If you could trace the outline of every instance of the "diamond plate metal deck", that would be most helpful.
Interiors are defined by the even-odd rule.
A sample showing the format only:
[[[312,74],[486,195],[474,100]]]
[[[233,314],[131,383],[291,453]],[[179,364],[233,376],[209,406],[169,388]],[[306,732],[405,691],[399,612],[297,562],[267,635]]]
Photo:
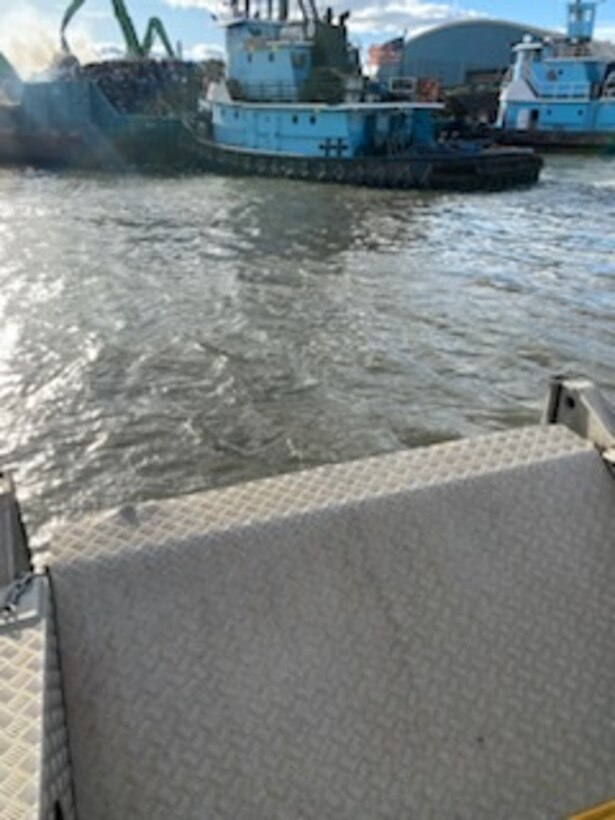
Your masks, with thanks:
[[[0,819],[5,820],[57,820],[56,807],[61,807],[63,820],[74,820],[74,807],[61,681],[59,671],[54,619],[51,611],[47,578],[37,577],[20,601],[16,619],[7,622],[0,617]]]
[[[562,428],[532,428],[291,475],[70,523],[55,532],[52,560],[78,813],[84,819],[244,820],[449,818],[475,820],[560,818],[612,797],[615,792],[615,660],[613,641],[615,622],[615,484],[593,448]]]
[[[13,483],[10,476],[0,471],[0,588],[11,583],[17,575],[30,569],[30,561],[25,537],[14,493]]]
[[[22,820],[29,818],[39,820],[40,788],[42,765],[44,676],[46,623],[45,619],[46,597],[39,581],[22,598],[21,613],[28,607],[30,617],[27,622],[7,623],[0,619],[0,803],[3,820]]]

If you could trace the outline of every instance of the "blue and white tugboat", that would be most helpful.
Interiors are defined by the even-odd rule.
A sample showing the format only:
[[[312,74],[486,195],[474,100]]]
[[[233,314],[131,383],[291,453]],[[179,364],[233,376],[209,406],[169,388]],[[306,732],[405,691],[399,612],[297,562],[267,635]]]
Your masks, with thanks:
[[[529,36],[515,47],[515,62],[502,88],[496,132],[500,141],[509,144],[540,146],[559,148],[615,148],[615,46],[593,40],[597,2],[585,0],[575,0],[568,4],[568,23],[566,36],[559,39],[534,40]]]
[[[396,188],[459,189],[498,189],[537,182],[542,161],[532,153],[517,149],[487,148],[473,143],[439,142],[433,115],[441,108],[440,104],[392,97],[362,76],[358,51],[348,43],[347,13],[334,20],[331,8],[320,16],[313,0],[299,0],[300,20],[290,20],[288,0],[280,0],[277,8],[268,0],[266,17],[250,13],[250,1],[241,9],[236,4],[226,28],[227,79],[209,85],[204,128],[200,141],[201,159],[209,169],[226,172]]]

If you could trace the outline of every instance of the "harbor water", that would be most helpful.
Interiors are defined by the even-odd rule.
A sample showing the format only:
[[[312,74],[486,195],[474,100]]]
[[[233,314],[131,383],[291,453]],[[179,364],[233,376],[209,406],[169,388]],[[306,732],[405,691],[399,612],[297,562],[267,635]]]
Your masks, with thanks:
[[[482,195],[393,192],[280,181],[203,177],[105,176],[0,170],[0,466],[13,468],[28,526],[36,534],[50,520],[142,500],[162,498],[291,470],[535,422],[549,376],[562,372],[586,375],[615,398],[615,158],[557,157],[549,159],[540,184],[532,189]]]

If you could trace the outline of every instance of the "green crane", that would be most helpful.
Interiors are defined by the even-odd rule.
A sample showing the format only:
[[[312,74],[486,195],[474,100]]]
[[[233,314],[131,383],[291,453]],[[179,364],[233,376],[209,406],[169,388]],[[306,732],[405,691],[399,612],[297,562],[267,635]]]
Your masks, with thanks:
[[[111,0],[115,16],[123,33],[128,57],[133,59],[138,58],[148,57],[151,51],[155,36],[158,36],[169,57],[176,58],[175,53],[162,22],[159,18],[154,17],[149,20],[144,39],[142,43],[140,43],[132,20],[126,7],[124,0]],[[64,15],[61,25],[61,37],[62,47],[65,52],[71,52],[66,37],[66,29],[74,16],[87,0],[72,0]]]

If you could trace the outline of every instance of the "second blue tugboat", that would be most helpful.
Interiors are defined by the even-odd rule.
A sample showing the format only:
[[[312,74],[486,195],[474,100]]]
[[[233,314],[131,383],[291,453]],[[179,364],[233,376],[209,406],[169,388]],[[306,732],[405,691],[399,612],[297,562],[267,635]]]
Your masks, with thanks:
[[[537,182],[542,163],[532,152],[518,149],[486,148],[478,144],[438,141],[434,115],[442,105],[410,99],[395,99],[362,76],[358,50],[349,44],[347,33],[347,13],[334,20],[331,8],[321,18],[313,0],[299,0],[300,20],[290,21],[288,0],[281,0],[274,16],[273,0],[268,0],[266,20],[250,13],[250,0],[245,0],[245,8],[233,7],[233,18],[226,26],[228,79],[210,84],[207,95],[204,131],[199,140],[202,159],[210,169],[225,172],[274,176],[379,187],[470,190],[475,189],[500,189]]]
[[[615,150],[615,46],[593,39],[597,7],[595,0],[574,0],[568,4],[568,24],[566,37],[534,40],[529,36],[515,47],[515,61],[502,89],[496,135],[499,141],[511,144],[558,148],[590,148]]]

